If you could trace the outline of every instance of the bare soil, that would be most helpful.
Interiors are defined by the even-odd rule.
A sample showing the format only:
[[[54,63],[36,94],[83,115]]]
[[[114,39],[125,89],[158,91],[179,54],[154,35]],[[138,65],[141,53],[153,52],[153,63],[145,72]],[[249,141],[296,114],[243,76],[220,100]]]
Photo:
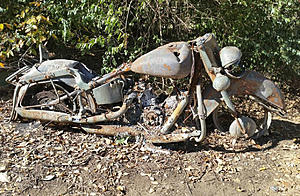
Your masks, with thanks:
[[[18,121],[9,123],[5,121],[9,116],[11,101],[11,90],[6,97],[1,92],[0,103],[0,143],[0,194],[5,195],[127,195],[133,196],[184,195],[188,196],[215,195],[300,195],[300,103],[298,96],[287,94],[287,101],[288,118],[282,118],[275,115],[271,128],[271,135],[255,140],[241,140],[233,147],[229,135],[215,130],[210,125],[210,131],[206,140],[200,144],[190,142],[158,146],[154,146],[133,141],[132,138],[111,138],[93,135],[68,126],[54,126],[36,121]]]

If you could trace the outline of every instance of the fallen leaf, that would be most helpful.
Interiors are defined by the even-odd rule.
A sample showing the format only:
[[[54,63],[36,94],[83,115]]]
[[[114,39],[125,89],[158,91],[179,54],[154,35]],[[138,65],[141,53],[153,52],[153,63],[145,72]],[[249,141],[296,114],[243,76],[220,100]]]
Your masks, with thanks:
[[[57,176],[53,175],[49,175],[47,176],[41,180],[45,181],[49,181],[52,180]]]
[[[4,28],[4,24],[1,23],[0,26],[0,30],[1,32]]]
[[[239,192],[246,192],[246,190],[241,188],[242,187],[238,187],[236,190]]]
[[[155,179],[154,177],[150,176],[149,175],[149,179],[152,181],[156,180]]]
[[[15,147],[17,148],[22,148],[28,145],[28,142],[22,142],[17,146]]]
[[[123,186],[117,186],[117,190],[123,192],[125,191],[125,187]]]
[[[4,165],[0,165],[0,172],[2,172],[6,170],[6,166]]]
[[[149,191],[150,194],[156,191],[152,188],[150,188]]]
[[[150,177],[152,175],[150,174],[149,174],[141,172],[140,175],[142,176],[146,176]]]
[[[188,166],[188,167],[183,170],[190,171],[196,169],[191,166]]]
[[[263,171],[267,169],[264,167],[261,168],[259,168],[259,171]]]
[[[4,173],[0,173],[0,182],[9,182],[8,176],[6,172]]]

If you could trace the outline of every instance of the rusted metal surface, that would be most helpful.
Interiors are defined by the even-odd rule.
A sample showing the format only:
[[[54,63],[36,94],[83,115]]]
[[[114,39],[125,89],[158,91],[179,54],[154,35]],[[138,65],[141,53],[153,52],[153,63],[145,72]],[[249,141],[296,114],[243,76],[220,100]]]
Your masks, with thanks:
[[[241,137],[246,134],[250,137],[254,135],[256,130],[257,126],[253,119],[250,118],[245,116],[241,116],[241,117],[235,119],[231,124],[229,128],[229,133],[230,131],[231,136],[236,137]]]
[[[102,114],[89,117],[72,116],[72,115],[65,113],[46,110],[32,110],[34,109],[27,110],[23,108],[19,107],[15,108],[16,112],[21,116],[30,119],[37,119],[46,121],[61,122],[66,122],[84,124],[89,124],[106,121],[112,120],[117,118],[123,115],[127,110],[131,104],[136,95],[137,94],[133,93],[123,102],[123,104],[119,110],[115,112],[104,113]]]
[[[196,131],[189,133],[170,134],[164,135],[152,135],[146,134],[145,136],[145,132],[143,132],[132,127],[126,126],[106,125],[96,125],[98,126],[89,127],[85,127],[85,126],[81,127],[83,130],[89,133],[93,134],[97,134],[109,136],[125,135],[127,134],[133,136],[144,135],[147,142],[152,143],[160,144],[167,143],[173,143],[186,141],[192,137],[197,137],[200,135],[200,131]]]
[[[111,72],[101,77],[102,78],[98,78],[95,80],[93,80],[89,82],[89,85],[92,89],[92,87],[96,87],[110,80],[115,77],[125,73],[131,71],[131,64],[123,63],[125,64],[123,64],[119,67]]]
[[[30,70],[30,67],[29,66],[25,66],[23,67],[12,74],[5,79],[6,82],[11,84],[16,85],[18,84],[19,76],[25,73]]]
[[[16,107],[15,109],[17,113],[21,116],[25,118],[32,119],[36,119],[44,121],[63,122],[72,122],[71,120],[71,116],[65,113],[61,112],[50,111],[40,110],[27,110],[23,108],[19,107]]]
[[[254,136],[251,136],[256,139],[264,135],[268,134],[268,131],[270,127],[272,119],[272,114],[266,109],[265,108],[264,113],[263,121],[256,122],[260,123],[256,126],[257,131],[254,135],[252,134],[249,134],[249,130],[251,130],[252,129],[248,129],[247,132],[248,136],[252,135]],[[213,122],[217,129],[223,132],[228,131],[222,126],[222,122],[219,118],[220,112],[221,112],[219,108],[213,111]],[[238,133],[235,131],[231,130],[231,132],[235,132]],[[238,130],[242,130],[240,127]],[[236,124],[234,124],[238,126],[240,125]],[[236,118],[235,121],[237,121]],[[232,135],[235,136],[237,135]],[[237,128],[236,126],[235,128]]]
[[[214,88],[215,89],[220,92],[225,90],[229,88],[230,86],[230,79],[226,76],[218,73],[216,76],[217,77],[213,80],[213,84],[212,84]]]
[[[201,59],[203,62],[204,67],[206,72],[210,78],[211,80],[211,82],[212,80],[213,82],[216,77],[216,75],[213,70],[213,66],[212,62],[209,57],[207,53],[206,52],[205,48],[202,44],[202,46],[198,46],[197,48],[200,54]]]
[[[164,125],[161,130],[161,133],[165,134],[169,133],[171,128],[177,120],[185,108],[188,102],[188,98],[185,96],[182,101],[178,104],[176,108],[172,114],[168,119],[166,123]]]
[[[172,134],[162,135],[158,136],[158,135],[146,137],[147,141],[153,143],[159,144],[166,143],[173,143],[186,141],[190,139],[192,137],[199,137],[200,135],[200,131],[193,131],[195,132],[187,133]]]
[[[192,56],[190,48],[186,42],[174,42],[160,47],[140,57],[132,63],[131,70],[136,73],[147,74],[154,76],[164,77],[177,79],[186,77],[190,73],[192,62]]]
[[[251,95],[265,101],[265,104],[269,104],[277,109],[284,110],[285,108],[284,99],[279,88],[271,81],[267,79],[262,75],[254,71],[247,71],[243,77],[239,79],[232,79],[231,84],[227,91],[230,96],[235,95],[240,95],[238,96],[247,95]],[[207,110],[207,115],[217,108],[220,102],[221,95],[212,87],[208,87],[204,93],[204,103]]]
[[[125,113],[128,108],[128,105],[124,104],[123,103],[123,107],[122,107],[116,112],[112,112],[105,114],[97,115],[86,118],[85,118],[78,116],[73,116],[69,114],[61,112],[52,111],[46,110],[36,110],[32,109],[28,110],[20,107],[16,107],[15,109],[17,113],[21,116],[25,118],[31,119],[35,119],[44,121],[63,122],[75,123],[84,124],[88,124],[106,121],[112,120],[119,117]]]
[[[196,85],[196,90],[197,102],[198,108],[197,106],[198,111],[197,113],[201,128],[201,132],[200,136],[195,140],[198,142],[199,142],[203,141],[206,136],[206,118],[206,110],[203,101],[202,92],[200,82]]]
[[[194,40],[196,42],[197,46],[204,46],[207,54],[208,54],[209,58],[213,65],[218,66],[220,65],[220,58],[218,57],[219,55],[220,48],[217,42],[214,34],[210,33],[206,33],[205,35],[201,36]],[[214,56],[209,56],[212,55]]]
[[[95,125],[97,126],[90,127],[82,126],[81,128],[85,131],[89,133],[102,135],[111,136],[115,136],[121,134],[128,134],[132,136],[137,136],[142,134],[144,133],[140,131],[133,128],[134,127],[125,126],[107,125]]]
[[[77,61],[72,60],[60,59],[56,59],[54,60],[49,60],[44,62],[38,67],[32,67],[29,72],[22,76],[20,79],[23,82],[29,83],[41,81],[46,80],[51,78],[55,78],[56,80],[61,81],[65,83],[70,86],[75,87],[75,84],[84,87],[82,88],[89,89],[88,82],[92,80],[95,76],[85,65]],[[67,77],[65,76],[70,76],[73,75],[74,77]]]
[[[79,119],[79,122],[77,123],[93,123],[107,121],[115,119],[121,116],[127,111],[129,107],[132,103],[133,99],[137,96],[136,95],[134,92],[133,94],[129,95],[127,99],[123,102],[123,104],[119,110],[115,112],[111,112],[102,114],[89,117],[85,119]],[[78,122],[76,121],[75,121],[76,123]]]
[[[284,110],[285,108],[284,98],[279,88],[270,80],[266,78],[261,74],[254,71],[247,71],[247,72],[243,78],[239,79],[234,79],[232,80],[232,84],[228,90],[231,95],[235,94],[236,95],[244,95],[246,94],[255,96],[265,101],[275,107]]]
[[[15,110],[16,105],[17,107],[18,100],[19,96],[18,98],[19,91],[21,87],[21,85],[19,84],[17,84],[14,90],[13,99],[12,111],[11,113],[10,120],[16,120],[17,116],[17,114]]]
[[[219,54],[220,49],[216,40],[215,36],[211,33],[208,33],[203,36],[197,39],[196,41],[197,45],[197,49],[203,62],[205,70],[209,77],[210,77],[211,81],[214,81],[216,74],[213,69],[213,68],[220,67],[221,64]]]
[[[222,48],[219,54],[220,55],[220,59],[222,66],[222,67],[227,68],[231,65],[238,63],[241,59],[242,55],[241,50],[240,52],[239,48],[232,46],[227,46],[223,48]]]
[[[104,84],[98,87],[92,89],[94,98],[95,98],[97,104],[101,105],[102,104],[109,104],[121,102],[123,98],[123,93],[124,81],[121,79],[119,78]]]
[[[77,61],[72,60],[60,59],[56,59],[54,60],[49,60],[44,62],[37,68],[33,67],[24,75],[20,79],[21,81],[27,83],[31,83],[51,79],[55,79],[55,81],[59,81],[64,83],[74,88],[77,86],[82,89],[87,90],[98,86],[102,84],[108,80],[121,74],[127,72],[131,70],[130,64],[122,64],[119,68],[97,80],[93,80],[97,78],[96,75],[83,64]]]

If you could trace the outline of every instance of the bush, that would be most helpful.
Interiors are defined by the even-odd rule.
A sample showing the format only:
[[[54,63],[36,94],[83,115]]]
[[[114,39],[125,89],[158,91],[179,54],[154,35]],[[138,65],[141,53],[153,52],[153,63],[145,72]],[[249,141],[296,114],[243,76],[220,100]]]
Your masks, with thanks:
[[[257,0],[223,0],[201,1],[191,0],[183,1],[153,0],[140,0],[136,1],[132,0],[123,1],[119,0],[112,1],[106,0],[68,0],[64,1],[56,0],[42,0],[44,1],[20,0],[14,1],[2,0],[0,4],[0,40],[0,58],[4,61],[15,54],[30,48],[31,53],[35,54],[38,43],[50,41],[58,46],[63,45],[79,49],[81,54],[92,53],[102,53],[102,69],[105,73],[124,61],[132,60],[138,56],[158,46],[171,41],[186,40],[193,39],[208,32],[212,32],[217,36],[220,46],[235,45],[243,50],[243,62],[250,68],[273,74],[277,78],[289,76],[292,80],[300,76],[299,55],[299,35],[297,25],[299,28],[299,18],[298,14],[299,2],[295,0],[281,0],[277,1],[267,0],[263,1]]]

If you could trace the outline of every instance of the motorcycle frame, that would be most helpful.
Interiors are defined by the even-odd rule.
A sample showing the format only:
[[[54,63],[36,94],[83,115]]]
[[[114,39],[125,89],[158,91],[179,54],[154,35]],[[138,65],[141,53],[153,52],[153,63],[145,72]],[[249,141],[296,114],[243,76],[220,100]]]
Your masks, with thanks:
[[[72,75],[75,79],[76,83],[76,88],[69,96],[82,93],[82,92],[93,89],[111,80],[132,70],[131,63],[125,63],[112,72],[100,77],[95,78],[86,83],[78,71],[75,69],[67,67],[49,72],[43,75],[34,67],[30,70],[25,68],[18,72],[7,78],[7,82],[15,83],[16,86],[13,98],[13,111],[10,119],[16,119],[16,114],[31,119],[36,119],[57,122],[63,122],[79,124],[92,124],[106,121],[110,121],[123,115],[127,110],[136,96],[136,93],[132,93],[124,100],[123,104],[119,110],[115,112],[111,112],[84,118],[80,116],[74,116],[61,112],[37,110],[28,110],[20,105],[29,87],[33,85],[44,83],[51,83],[55,89],[54,83],[59,78]],[[198,142],[204,139],[206,131],[205,119],[215,110],[216,110],[222,101],[222,94],[214,89],[210,85],[202,92],[200,84],[196,84],[196,90],[198,105],[198,116],[201,126],[201,131],[196,131],[189,134],[170,134],[169,131],[187,105],[189,100],[189,95],[185,95],[163,127],[161,132],[167,135],[151,139],[157,143],[165,143],[183,141],[191,137],[196,137]],[[275,109],[271,111],[281,114],[285,107],[282,94],[272,81],[268,80],[262,75],[254,71],[246,71],[244,75],[238,79],[231,79],[231,86],[226,90],[227,96],[238,95],[251,95],[269,111],[272,105]],[[199,53],[206,72],[213,82],[216,75],[213,70],[218,66],[218,59],[213,58],[219,49],[217,45],[211,47],[204,47],[203,44],[198,44],[196,48]],[[16,83],[14,79],[17,75],[23,72],[31,72]],[[84,130],[91,133],[103,133],[103,128],[97,130],[85,127]],[[58,103],[60,101],[67,98],[67,96],[63,97],[58,97],[52,104]],[[198,64],[194,66],[199,66]]]

